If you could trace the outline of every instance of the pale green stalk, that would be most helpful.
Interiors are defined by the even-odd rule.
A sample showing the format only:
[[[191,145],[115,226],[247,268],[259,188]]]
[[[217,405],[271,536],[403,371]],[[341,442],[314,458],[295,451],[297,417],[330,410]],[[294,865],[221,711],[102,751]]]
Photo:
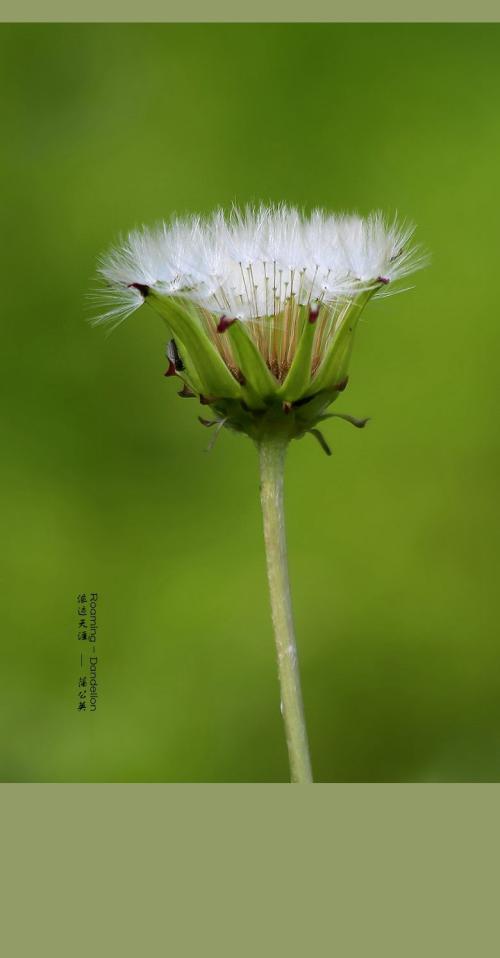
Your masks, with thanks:
[[[268,577],[281,693],[281,708],[284,724],[289,758],[291,782],[304,784],[313,782],[301,689],[292,611],[288,570],[283,498],[284,468],[287,440],[280,437],[268,437],[258,442],[260,461],[260,487]]]

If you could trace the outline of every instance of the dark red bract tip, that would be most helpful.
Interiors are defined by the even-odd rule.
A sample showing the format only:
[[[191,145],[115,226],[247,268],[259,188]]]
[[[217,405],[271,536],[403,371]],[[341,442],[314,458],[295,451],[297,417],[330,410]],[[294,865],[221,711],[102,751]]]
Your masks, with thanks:
[[[182,398],[191,398],[195,397],[195,393],[185,384],[182,390],[178,392],[178,396]]]
[[[345,377],[342,381],[335,386],[335,390],[340,392],[344,391],[347,386],[348,382],[348,377]]]
[[[313,324],[315,323],[319,315],[319,308],[315,307],[315,308],[311,307],[309,313],[309,321],[312,325]]]
[[[167,377],[175,376],[177,372],[176,370],[175,363],[171,360],[170,359],[168,368],[164,375]]]
[[[236,320],[232,318],[226,316],[222,316],[217,326],[217,332],[221,333],[225,332]]]
[[[390,283],[390,278],[381,276],[380,276],[378,277],[377,278],[377,282],[386,285]]]
[[[133,288],[138,290],[142,295],[145,299],[147,297],[150,291],[150,287],[146,285],[138,283],[131,283],[127,288]]]

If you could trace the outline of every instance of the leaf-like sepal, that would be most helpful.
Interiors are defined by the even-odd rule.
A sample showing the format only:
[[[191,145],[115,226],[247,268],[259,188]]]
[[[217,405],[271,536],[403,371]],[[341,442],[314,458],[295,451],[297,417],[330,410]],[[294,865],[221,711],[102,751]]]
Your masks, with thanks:
[[[364,307],[375,291],[375,287],[358,294],[347,307],[340,320],[331,342],[315,376],[314,377],[306,394],[311,396],[324,390],[333,390],[344,380],[347,375],[353,344],[355,331],[359,318]]]
[[[316,330],[317,311],[311,309],[307,306],[302,306],[300,312],[302,323],[302,329],[296,352],[285,380],[279,390],[278,395],[286,401],[292,402],[304,395],[311,380],[311,370],[314,341]]]
[[[277,381],[270,371],[256,345],[242,322],[237,320],[226,325],[225,330],[220,334],[229,336],[235,356],[244,379],[244,384],[242,388],[243,395],[251,405],[260,408],[265,408],[266,402],[270,401],[276,394],[278,389]]]
[[[174,336],[181,346],[182,357],[188,371],[190,366],[194,367],[200,392],[208,395],[229,398],[238,398],[242,396],[241,387],[229,370],[201,324],[198,317],[189,303],[177,297],[166,297],[150,289],[146,302],[166,321]]]

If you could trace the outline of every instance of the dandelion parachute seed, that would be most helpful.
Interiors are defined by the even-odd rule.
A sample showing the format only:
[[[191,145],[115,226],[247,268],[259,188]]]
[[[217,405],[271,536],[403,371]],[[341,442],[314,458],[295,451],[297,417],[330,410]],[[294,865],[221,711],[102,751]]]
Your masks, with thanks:
[[[317,425],[333,417],[327,410],[345,388],[356,326],[368,300],[398,292],[396,283],[427,263],[427,256],[412,242],[414,227],[374,213],[365,218],[316,210],[307,218],[294,208],[282,205],[236,208],[227,217],[220,209],[206,220],[195,216],[132,232],[120,246],[104,256],[99,269],[105,285],[101,298],[105,310],[96,322],[116,325],[144,304],[162,317],[169,331],[167,376],[181,379],[180,397],[197,396],[202,404],[212,406],[216,420],[200,419],[201,424],[248,434],[258,446],[261,466],[261,490],[270,590],[292,781],[312,781],[301,696],[287,573],[282,496],[284,455],[289,441],[311,434],[329,455],[331,451]],[[341,413],[340,417],[359,427],[367,422]]]

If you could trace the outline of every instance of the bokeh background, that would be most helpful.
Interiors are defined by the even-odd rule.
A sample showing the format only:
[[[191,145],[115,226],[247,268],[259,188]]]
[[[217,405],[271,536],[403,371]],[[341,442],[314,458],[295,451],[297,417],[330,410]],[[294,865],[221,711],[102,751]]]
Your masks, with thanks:
[[[358,336],[349,385],[337,410],[373,418],[364,433],[335,420],[325,431],[335,453],[327,460],[312,438],[293,443],[287,478],[288,535],[297,629],[314,768],[318,781],[500,781],[500,651],[498,639],[499,467],[499,349],[498,284],[500,33],[499,25],[304,24],[58,25],[4,25],[0,28],[2,229],[2,474],[4,593],[2,608],[3,658],[0,764],[2,781],[251,782],[287,781],[287,772],[265,578],[256,457],[250,442],[224,433],[210,455],[195,403],[178,400],[174,382],[164,379],[164,328],[146,309],[110,336],[88,324],[97,255],[127,229],[179,213],[262,199],[341,209],[398,211],[418,223],[418,237],[432,253],[433,267],[415,277],[413,291],[369,306]],[[99,592],[99,701],[95,715],[76,710],[80,646],[76,637],[76,595],[83,590]]]

